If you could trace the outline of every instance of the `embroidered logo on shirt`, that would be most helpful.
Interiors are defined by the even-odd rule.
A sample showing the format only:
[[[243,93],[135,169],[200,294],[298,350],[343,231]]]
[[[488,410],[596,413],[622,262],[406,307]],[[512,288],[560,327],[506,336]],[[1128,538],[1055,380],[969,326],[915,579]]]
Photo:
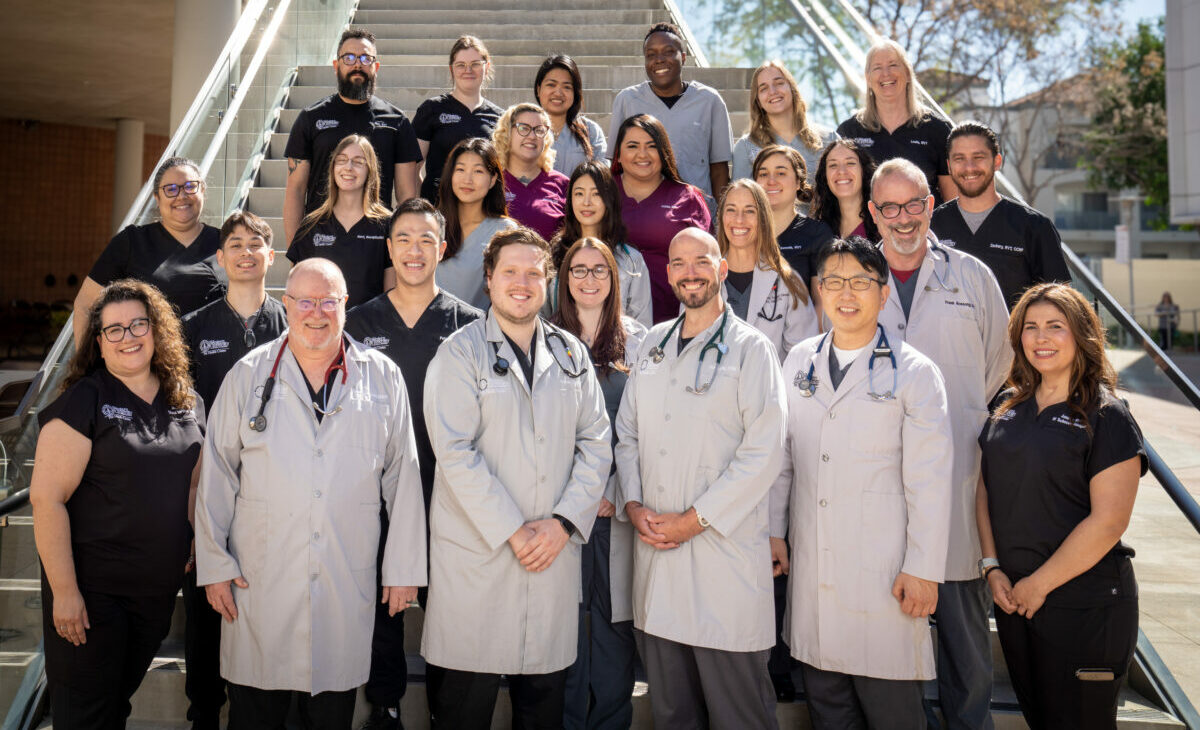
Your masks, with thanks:
[[[912,144],[926,146],[928,145],[928,141],[924,140],[917,140],[909,140],[909,143]]]
[[[955,300],[950,300],[948,299],[943,301],[945,304],[954,306],[963,307],[974,309],[976,308],[974,302]]]
[[[670,204],[663,204],[659,206],[661,207],[660,208],[668,210],[674,209],[674,205]]]
[[[861,137],[857,138],[854,138],[854,142],[861,147],[871,147],[874,143],[874,139],[869,137]]]
[[[130,409],[119,407],[112,405],[106,404],[101,407],[101,414],[110,420],[117,420],[132,421],[133,417],[133,413]]]
[[[439,122],[442,124],[454,124],[460,122],[461,118],[459,115],[451,113],[441,113],[439,116]]]
[[[334,244],[336,240],[335,236],[331,234],[326,234],[318,233],[313,235],[313,246],[330,246]]]
[[[1086,430],[1086,423],[1080,419],[1064,414],[1059,414],[1052,419],[1053,423],[1070,426],[1080,429]]]
[[[506,202],[511,203],[516,198],[516,194],[513,192],[505,190],[504,195]]]
[[[1018,245],[998,243],[993,242],[989,244],[989,248],[1000,251],[1012,253],[1024,253],[1024,246]]]
[[[335,119],[324,119],[320,120],[317,120],[314,125],[318,131],[335,128],[339,125],[339,121]]]
[[[384,240],[386,236],[380,235],[360,234],[356,236],[360,240]]]
[[[229,342],[226,340],[201,340],[199,347],[201,355],[208,356],[227,352],[229,348]]]
[[[942,238],[944,239],[939,239],[938,243],[941,245],[952,248],[956,247],[956,242],[952,239],[948,239]]]
[[[390,342],[390,338],[383,336],[371,336],[362,339],[362,343],[366,346],[373,349],[382,349],[387,347]]]
[[[172,408],[167,411],[170,417],[177,420],[187,420],[190,418],[194,417],[192,410],[184,408]]]
[[[1000,415],[995,419],[998,421],[1006,421],[1013,420],[1016,416],[1016,411],[1011,409],[1006,411]]]

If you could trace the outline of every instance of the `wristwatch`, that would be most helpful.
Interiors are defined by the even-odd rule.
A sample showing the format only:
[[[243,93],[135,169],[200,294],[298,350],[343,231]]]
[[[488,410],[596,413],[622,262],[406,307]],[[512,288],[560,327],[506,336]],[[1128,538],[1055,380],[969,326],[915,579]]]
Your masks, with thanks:
[[[558,520],[569,537],[574,535],[576,528],[568,519],[560,515],[554,514],[553,517]]]
[[[979,560],[978,565],[981,577],[986,580],[987,577],[991,570],[1000,568],[1000,564],[997,558],[992,558],[984,557]]]

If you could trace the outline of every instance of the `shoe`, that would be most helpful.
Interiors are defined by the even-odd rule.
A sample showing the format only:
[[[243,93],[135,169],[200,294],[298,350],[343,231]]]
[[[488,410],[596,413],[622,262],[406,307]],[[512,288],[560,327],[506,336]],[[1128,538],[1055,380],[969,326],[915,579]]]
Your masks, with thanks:
[[[791,703],[796,701],[796,690],[790,674],[782,673],[784,674],[771,674],[770,677],[775,690],[777,702],[784,703]]]
[[[360,726],[360,730],[403,730],[403,725],[398,714],[395,718],[390,713],[389,708],[372,705],[371,711],[366,721]]]

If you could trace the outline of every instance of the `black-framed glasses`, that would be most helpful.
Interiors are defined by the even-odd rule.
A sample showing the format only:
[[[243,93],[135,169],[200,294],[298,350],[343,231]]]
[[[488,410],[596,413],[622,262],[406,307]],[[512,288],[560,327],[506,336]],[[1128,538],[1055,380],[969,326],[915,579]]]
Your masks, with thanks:
[[[532,133],[538,139],[544,138],[549,130],[549,127],[545,125],[539,125],[535,126],[524,123],[516,123],[513,128],[519,136],[526,137]]]
[[[176,198],[182,192],[192,195],[196,195],[203,187],[203,182],[199,180],[188,180],[181,184],[166,184],[159,187],[160,191],[168,198]]]
[[[150,322],[148,318],[143,317],[133,319],[128,326],[117,324],[110,325],[102,328],[101,331],[108,342],[113,343],[121,342],[125,337],[126,331],[135,338],[143,337],[149,332],[150,326]]]
[[[903,210],[911,215],[919,215],[925,212],[928,202],[926,197],[915,198],[903,204],[895,203],[885,203],[883,204],[875,203],[876,208],[884,218],[889,219],[898,217],[902,208]]]
[[[590,274],[596,279],[601,281],[609,279],[611,272],[610,268],[605,264],[599,264],[590,268],[581,264],[572,266],[568,269],[572,277],[576,279],[584,279]]]
[[[346,66],[362,65],[367,66],[372,64],[376,61],[376,57],[370,54],[362,53],[364,54],[344,53],[337,58]]]
[[[344,301],[344,297],[338,298],[297,298],[285,293],[285,296],[296,302],[299,311],[306,313],[312,312],[319,307],[322,312],[330,314],[336,312],[339,304]]]
[[[841,291],[847,283],[852,291],[865,291],[869,289],[872,283],[884,284],[881,280],[871,277],[862,275],[850,277],[843,277],[834,275],[830,275],[819,279],[819,283],[824,290],[831,291]]]

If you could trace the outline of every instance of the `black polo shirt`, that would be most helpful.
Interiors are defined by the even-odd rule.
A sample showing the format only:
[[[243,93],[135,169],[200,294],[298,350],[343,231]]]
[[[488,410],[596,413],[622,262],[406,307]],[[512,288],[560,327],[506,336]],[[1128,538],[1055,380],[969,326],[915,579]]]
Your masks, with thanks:
[[[188,501],[192,472],[200,456],[205,426],[204,404],[198,397],[192,410],[169,408],[163,388],[148,404],[102,367],[74,384],[38,414],[39,426],[58,418],[91,441],[91,453],[79,485],[67,502],[74,564],[78,585],[83,590],[130,596],[173,595],[182,585],[191,537],[188,519]]]
[[[389,208],[393,207],[394,165],[409,162],[421,162],[422,156],[412,125],[400,109],[376,96],[361,104],[348,104],[336,93],[301,111],[290,133],[285,150],[285,157],[309,161],[310,167],[306,195],[305,214],[319,207],[327,197],[326,185],[333,151],[341,140],[352,134],[364,135],[370,140],[378,158],[381,178],[380,201]]]
[[[430,443],[423,412],[423,395],[426,370],[443,340],[463,326],[483,316],[482,312],[441,289],[412,328],[408,327],[386,294],[376,297],[347,313],[345,332],[366,346],[381,351],[401,369],[411,405],[421,479],[428,510],[436,462]]]
[[[944,202],[938,183],[938,175],[948,175],[947,158],[948,137],[952,127],[948,121],[932,115],[927,116],[915,126],[905,123],[891,133],[882,127],[876,132],[869,131],[853,115],[840,124],[836,131],[840,137],[851,139],[867,150],[877,164],[893,158],[900,157],[911,161],[924,172],[937,204]]]
[[[811,287],[811,280],[817,273],[814,269],[814,259],[821,246],[833,240],[835,236],[829,224],[797,214],[788,227],[777,236],[777,242],[783,256],[792,268],[801,278],[806,287]]]
[[[1106,393],[1102,407],[1090,411],[1085,425],[1065,403],[1049,406],[1039,414],[1034,397],[1015,406],[997,420],[988,419],[978,439],[982,449],[982,474],[987,490],[989,512],[1000,566],[1014,583],[1036,571],[1059,548],[1073,529],[1091,513],[1090,480],[1108,467],[1139,456],[1143,475],[1148,467],[1140,429],[1123,402]],[[1045,604],[1068,608],[1090,608],[1137,594],[1129,559],[1135,552],[1120,541],[1095,566],[1050,593]]]
[[[963,217],[956,199],[938,207],[932,215],[931,228],[942,245],[951,246],[981,259],[994,273],[1001,287],[1010,310],[1027,288],[1033,284],[1053,281],[1070,282],[1071,276],[1063,255],[1060,235],[1051,220],[1039,212],[1012,199],[1002,197],[973,234]]]
[[[220,230],[206,224],[197,238],[187,247],[179,243],[159,221],[151,224],[128,226],[112,238],[91,269],[88,276],[103,287],[121,278],[133,278],[156,286],[172,304],[180,316],[192,311],[223,295],[223,276],[216,264],[215,255],[220,246]]]
[[[280,301],[267,296],[262,306],[251,319],[248,330],[239,314],[222,298],[186,315],[182,321],[185,339],[189,347],[194,387],[206,403],[213,403],[226,375],[235,363],[256,347],[276,339],[287,329],[286,312]],[[246,331],[253,332],[253,346],[247,346]]]
[[[363,217],[347,231],[332,214],[327,220],[319,222],[309,229],[299,233],[287,251],[287,258],[294,264],[313,257],[330,259],[340,268],[346,280],[349,297],[347,304],[348,309],[376,297],[384,291],[384,272],[392,266],[386,242],[387,234],[387,221]]]
[[[430,144],[425,165],[425,176],[421,188],[421,196],[437,205],[437,192],[444,166],[451,150],[460,140],[477,137],[489,138],[504,110],[486,99],[481,100],[481,105],[472,111],[449,92],[429,99],[421,104],[414,115],[413,124],[417,138]]]

